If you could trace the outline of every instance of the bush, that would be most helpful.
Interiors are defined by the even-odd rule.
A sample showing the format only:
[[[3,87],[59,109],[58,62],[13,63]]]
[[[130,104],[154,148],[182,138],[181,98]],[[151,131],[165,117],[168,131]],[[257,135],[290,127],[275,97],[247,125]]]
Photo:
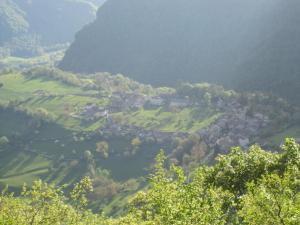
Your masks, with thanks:
[[[0,136],[0,147],[3,146],[4,146],[8,144],[9,144],[9,140],[6,136],[2,136],[1,138]]]

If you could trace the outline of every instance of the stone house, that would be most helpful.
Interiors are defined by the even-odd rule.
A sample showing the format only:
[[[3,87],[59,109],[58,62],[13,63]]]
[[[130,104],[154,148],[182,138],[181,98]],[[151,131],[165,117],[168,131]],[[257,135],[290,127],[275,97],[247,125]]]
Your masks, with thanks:
[[[85,119],[88,120],[104,117],[108,118],[108,111],[102,106],[98,106],[95,104],[87,104],[83,109],[80,115]]]

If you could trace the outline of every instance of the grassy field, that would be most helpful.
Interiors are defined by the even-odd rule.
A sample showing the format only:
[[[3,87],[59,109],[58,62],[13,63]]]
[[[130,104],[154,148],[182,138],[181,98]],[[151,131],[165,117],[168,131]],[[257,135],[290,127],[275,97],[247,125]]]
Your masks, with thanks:
[[[3,86],[0,90],[0,98],[1,102],[16,101],[20,102],[22,107],[34,110],[41,108],[46,109],[54,118],[58,123],[69,129],[86,129],[91,130],[91,126],[90,124],[86,127],[82,124],[80,119],[77,119],[70,116],[69,113],[77,110],[84,106],[88,103],[105,104],[106,100],[92,97],[95,92],[93,91],[85,91],[78,87],[64,84],[60,82],[52,80],[47,80],[39,78],[33,79],[29,79],[21,74],[15,73],[17,74],[9,74],[0,76],[0,82]],[[40,92],[46,93],[46,95],[39,95]],[[96,129],[100,127],[94,126],[92,128]]]
[[[95,90],[83,90],[82,88],[65,84],[55,80],[43,79],[41,78],[29,79],[21,74],[9,74],[0,76],[0,82],[3,86],[0,90],[0,101],[4,102],[13,101],[19,101],[23,107],[35,110],[41,108],[46,109],[55,119],[57,123],[69,129],[76,130],[81,130],[92,131],[98,129],[104,124],[103,120],[94,121],[93,123],[86,123],[78,118],[70,116],[89,103],[93,103],[104,106],[108,104],[108,98],[95,98]],[[194,132],[204,127],[209,125],[217,119],[221,114],[207,108],[202,109],[192,108],[186,108],[178,110],[172,110],[161,108],[155,109],[141,109],[137,111],[132,111],[112,114],[112,118],[118,118],[122,124],[134,125],[146,129],[152,129],[167,132]],[[47,93],[43,95],[39,93]]]
[[[0,153],[0,181],[6,184],[11,187],[19,187],[26,183],[30,185],[33,181],[39,179],[42,175],[47,174],[49,169],[50,161],[39,156],[31,154],[19,152],[9,152],[5,151]]]
[[[131,148],[131,140],[124,137],[111,137],[107,140],[100,136],[88,138],[81,134],[65,128],[58,124],[50,123],[44,124],[38,128],[38,132],[30,128],[29,123],[25,122],[31,119],[20,112],[6,111],[0,110],[0,136],[6,136],[10,138],[17,134],[19,135],[17,141],[18,145],[15,144],[5,149],[0,149],[0,183],[4,183],[14,188],[21,187],[25,181],[30,185],[32,181],[41,178],[48,182],[60,184],[69,184],[78,179],[86,172],[86,166],[83,160],[84,151],[89,150],[94,154],[95,161],[97,166],[109,170],[113,178],[120,181],[125,181],[133,177],[143,176],[147,174],[147,169],[162,146],[153,144],[141,146],[137,154],[132,157],[124,157],[123,153]],[[115,153],[111,157],[105,159],[95,152],[97,142],[106,140],[109,144],[110,151]],[[72,166],[72,161],[77,161],[79,162]],[[77,136],[79,140],[74,140],[74,136]],[[63,160],[59,159],[63,156]]]
[[[68,163],[63,163],[55,165],[55,163],[62,154],[71,157],[71,148],[63,146],[68,143],[74,146],[77,144],[72,143],[72,135],[71,131],[67,130],[60,126],[55,124],[45,124],[38,128],[38,134],[30,126],[30,118],[20,112],[15,112],[11,110],[0,110],[0,136],[7,136],[13,143],[4,149],[0,147],[0,183],[3,183],[14,189],[20,188],[25,182],[30,185],[35,180],[42,178],[53,183],[60,183],[64,180],[66,183],[71,183],[73,179],[78,179],[82,173],[78,172],[75,168],[72,169]],[[71,173],[72,179],[63,180],[67,175]],[[55,143],[54,140],[59,140],[59,143]]]
[[[187,108],[175,111],[168,111],[161,108],[149,110],[142,109],[134,112],[119,113],[114,116],[119,117],[123,124],[127,124],[132,125],[150,130],[158,130],[166,132],[189,132],[191,133],[201,129],[209,125],[215,121],[221,114],[209,109],[205,109],[201,110],[194,108]]]

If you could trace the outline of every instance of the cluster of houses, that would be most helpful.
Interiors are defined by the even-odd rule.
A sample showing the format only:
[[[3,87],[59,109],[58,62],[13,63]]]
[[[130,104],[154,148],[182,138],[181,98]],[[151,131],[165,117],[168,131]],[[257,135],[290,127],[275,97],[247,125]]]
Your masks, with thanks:
[[[146,96],[132,93],[130,93],[114,92],[110,98],[109,111],[112,112],[120,112],[124,111],[128,109],[135,109],[142,108],[146,102],[147,101],[147,97]]]
[[[109,105],[105,107],[92,103],[85,105],[80,111],[80,117],[86,120],[93,120],[101,118],[105,118],[108,119],[110,114],[118,112],[123,112],[127,110],[137,110],[144,107],[147,108],[158,108],[163,106],[167,106],[170,108],[185,108],[194,104],[187,98],[180,98],[172,95],[152,96],[148,96],[140,94],[132,93],[118,92],[114,92],[109,99]]]
[[[151,140],[152,141],[156,141],[156,142],[169,140],[171,138],[177,137],[186,138],[189,134],[185,132],[165,132],[157,130],[149,130],[139,127],[132,125],[123,125],[116,123],[112,120],[108,120],[110,121],[103,127],[101,129],[99,132],[104,136],[111,136],[112,134],[117,136],[130,137],[138,137],[141,141],[146,142]]]
[[[127,125],[114,121],[109,115],[117,112],[124,112],[127,110],[151,107],[155,108],[164,107],[171,107],[182,108],[196,106],[201,107],[201,102],[192,102],[189,98],[181,97],[174,95],[147,96],[139,94],[117,92],[112,94],[109,105],[105,107],[94,104],[88,104],[81,110],[81,116],[88,118],[107,118],[107,123],[101,129],[102,134],[107,136],[116,135],[134,137],[139,137],[141,141],[153,140],[157,141],[162,140],[167,140],[170,138],[179,137],[183,138],[188,136],[188,133],[180,133],[164,132],[157,130],[149,130],[131,125]],[[240,146],[244,149],[248,148],[258,136],[268,128],[272,127],[272,122],[267,111],[263,111],[259,110],[252,114],[248,114],[248,106],[241,105],[237,100],[226,101],[219,98],[212,102],[215,108],[223,113],[214,123],[196,132],[211,149],[215,149],[219,153],[227,153],[232,146]],[[296,140],[300,143],[300,137]]]
[[[96,105],[98,104],[91,103],[89,104],[87,104],[83,109],[80,114],[80,116],[86,120],[93,120],[102,118],[106,118],[107,119],[109,115],[108,111],[105,107],[101,106]]]

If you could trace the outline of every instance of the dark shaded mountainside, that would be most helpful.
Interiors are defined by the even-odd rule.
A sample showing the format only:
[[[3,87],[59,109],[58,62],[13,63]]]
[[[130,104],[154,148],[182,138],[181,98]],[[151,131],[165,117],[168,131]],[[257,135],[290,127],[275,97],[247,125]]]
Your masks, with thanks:
[[[51,45],[59,43],[71,42],[76,32],[80,30],[83,26],[92,21],[95,17],[97,6],[96,4],[100,4],[100,1],[84,0],[86,1],[66,0],[48,0],[44,1],[34,0],[30,1],[20,0],[0,0],[0,47],[7,47],[11,49],[18,45],[20,49],[28,47],[36,48],[36,45]],[[16,51],[16,55],[22,56],[27,54],[24,52]]]
[[[250,91],[255,90],[261,90],[270,92],[274,92],[279,95],[288,99],[294,103],[299,104],[300,100],[300,45],[299,36],[300,38],[300,30],[299,26],[300,20],[300,1],[283,1],[280,6],[271,15],[267,21],[267,23],[261,26],[259,42],[256,46],[250,49],[248,54],[245,58],[243,62],[238,68],[234,78],[236,87],[240,90],[245,89]]]
[[[267,85],[267,90],[276,92],[285,97],[289,97],[297,91],[299,86],[299,69],[298,62],[300,57],[298,39],[300,32],[298,24],[300,2],[295,0],[288,1],[272,0],[255,1],[249,0],[244,1],[232,0],[225,1],[217,0],[192,0],[188,1],[172,0],[155,0],[151,1],[141,0],[109,0],[100,8],[96,21],[86,27],[78,33],[75,41],[67,52],[60,65],[62,69],[78,72],[89,72],[105,71],[125,74],[132,78],[142,82],[158,85],[174,85],[178,81],[200,82],[204,81],[217,83],[240,89],[248,88],[260,90]]]

